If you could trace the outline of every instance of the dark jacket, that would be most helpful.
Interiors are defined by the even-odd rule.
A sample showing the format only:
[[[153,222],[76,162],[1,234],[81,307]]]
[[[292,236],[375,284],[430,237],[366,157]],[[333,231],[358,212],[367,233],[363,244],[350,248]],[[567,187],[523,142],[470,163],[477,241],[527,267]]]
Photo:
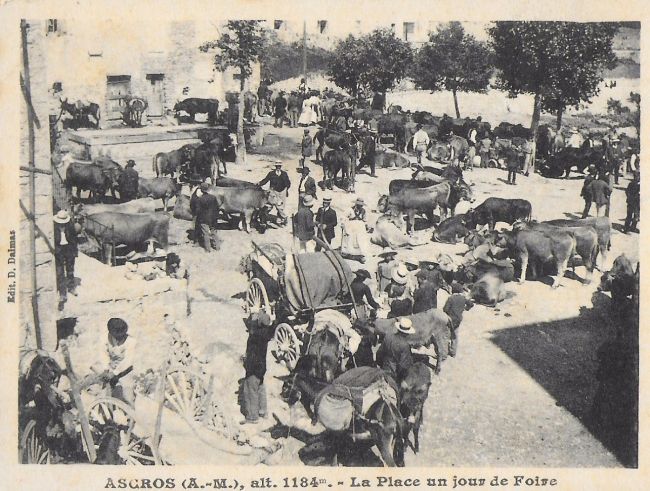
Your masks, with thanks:
[[[399,383],[405,377],[408,370],[413,364],[413,358],[411,348],[408,342],[407,335],[400,333],[389,333],[384,339],[377,353],[377,362],[380,367],[394,378]]]
[[[421,286],[414,292],[413,312],[414,314],[426,311],[437,307],[437,288],[431,281],[423,281]]]
[[[313,152],[313,147],[312,138],[308,135],[304,135],[301,144],[301,148],[302,156],[304,157],[308,157],[312,156]]]
[[[196,225],[205,224],[211,226],[215,226],[218,205],[217,207],[217,198],[209,193],[203,192],[201,196],[194,194],[191,200],[190,205],[192,212],[196,217]]]
[[[71,219],[67,224],[60,224],[54,223],[54,241],[55,255],[72,254],[77,255],[78,245],[77,235],[74,228],[74,224]],[[68,244],[66,245],[61,245],[61,239],[63,234]]]
[[[589,184],[588,188],[588,192],[590,192],[593,201],[599,206],[604,205],[608,202],[611,191],[608,183],[600,179],[596,179]]]
[[[387,316],[389,318],[393,318],[412,315],[413,311],[413,300],[410,298],[400,298],[390,301],[390,310]]]
[[[306,177],[302,176],[298,187],[299,193],[302,193],[313,196],[315,199],[317,196],[317,191],[315,179],[310,176]]]
[[[316,215],[316,221],[319,226],[323,226],[321,230],[319,227],[319,237],[324,238],[329,244],[335,236],[335,228],[337,224],[337,215],[334,209],[331,208],[331,207],[326,210],[321,207],[318,211]]]
[[[638,210],[640,207],[640,183],[637,181],[631,181],[626,189],[627,206],[634,208]]]
[[[589,174],[585,177],[581,191],[581,195],[585,200],[590,201],[592,198],[591,190],[590,189],[590,184],[596,179],[594,175]]]
[[[285,115],[286,108],[287,106],[287,102],[284,96],[279,96],[275,99],[274,104],[274,111],[275,117],[281,117]]]
[[[315,234],[314,223],[314,215],[310,208],[302,205],[294,216],[294,235],[300,240],[305,241],[313,239]]]
[[[458,329],[462,321],[463,314],[466,309],[467,302],[465,297],[461,294],[452,294],[447,300],[443,309],[444,312],[450,317],[454,331]]]
[[[281,192],[288,190],[290,188],[291,184],[290,180],[287,173],[285,171],[281,171],[279,175],[273,170],[267,174],[263,180],[258,183],[260,187],[264,185],[269,182],[269,188],[274,191]]]
[[[247,342],[244,365],[246,373],[246,377],[253,376],[257,376],[262,382],[266,372],[267,347],[274,334],[274,330],[272,326],[268,327],[261,325],[255,321],[249,321],[249,336]]]
[[[374,299],[371,292],[369,287],[359,278],[355,278],[350,285],[352,296],[356,304],[359,305],[363,304],[364,300],[375,310],[379,309],[379,305]]]
[[[131,167],[127,167],[120,175],[118,179],[118,183],[119,189],[121,195],[123,194],[127,197],[133,197],[137,196],[139,184],[139,175],[137,171]]]

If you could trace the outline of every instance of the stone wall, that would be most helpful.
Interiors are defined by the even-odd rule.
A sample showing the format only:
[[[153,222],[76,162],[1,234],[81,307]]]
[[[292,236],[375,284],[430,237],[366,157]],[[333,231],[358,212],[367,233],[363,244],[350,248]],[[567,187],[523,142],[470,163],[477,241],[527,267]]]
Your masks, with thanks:
[[[37,313],[40,325],[41,345],[43,349],[53,350],[56,345],[57,296],[54,261],[52,252],[53,238],[53,223],[52,176],[35,172],[35,212],[36,238],[34,242],[36,250],[36,266],[35,270],[37,291],[32,291],[32,266],[30,232],[30,222],[23,213],[21,220],[18,241],[20,256],[19,290],[20,294],[20,314],[21,324],[28,334],[28,343],[31,348],[36,346],[34,311],[32,307],[33,298],[37,299]],[[27,21],[27,50],[29,69],[29,82],[32,103],[41,128],[34,127],[34,167],[46,170],[51,170],[49,134],[48,107],[51,102],[47,89],[47,65],[45,57],[44,43],[45,31],[43,23]],[[27,103],[21,105],[21,165],[30,166],[29,133],[27,111]],[[20,190],[20,199],[26,209],[30,209],[30,172],[21,171],[19,182]]]

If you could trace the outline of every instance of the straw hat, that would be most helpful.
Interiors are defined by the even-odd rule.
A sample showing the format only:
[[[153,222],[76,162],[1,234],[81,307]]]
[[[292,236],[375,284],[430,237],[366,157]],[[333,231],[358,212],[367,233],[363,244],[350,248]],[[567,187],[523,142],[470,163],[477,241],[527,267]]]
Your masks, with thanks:
[[[407,278],[408,272],[404,264],[401,264],[394,268],[392,272],[391,277],[394,282],[398,284],[403,285],[407,283]]]
[[[332,201],[332,195],[329,193],[328,193],[323,196],[323,203],[330,202]]]
[[[415,333],[415,329],[413,327],[412,322],[410,319],[406,318],[400,318],[395,324],[397,331],[406,334],[413,334]]]
[[[305,195],[303,199],[303,205],[307,207],[309,207],[313,206],[314,202],[314,200],[313,196],[309,195]]]
[[[65,210],[60,210],[53,218],[54,222],[61,224],[64,224],[69,222],[70,221],[70,217],[69,213]]]

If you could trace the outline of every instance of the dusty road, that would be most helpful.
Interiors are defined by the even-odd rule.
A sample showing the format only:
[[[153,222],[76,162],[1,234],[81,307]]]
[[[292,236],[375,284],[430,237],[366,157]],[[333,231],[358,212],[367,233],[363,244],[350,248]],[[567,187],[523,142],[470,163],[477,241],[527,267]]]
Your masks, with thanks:
[[[507,285],[513,296],[494,309],[478,306],[467,312],[461,328],[458,357],[448,359],[433,382],[426,407],[419,455],[407,451],[406,466],[507,466],[614,467],[620,465],[615,456],[598,441],[598,429],[591,424],[589,414],[597,383],[595,379],[596,349],[616,329],[608,312],[607,301],[595,293],[600,274],[596,272],[593,282],[588,286],[569,276],[561,288],[554,290],[541,281]],[[178,253],[191,273],[192,316],[185,318],[185,295],[181,289],[144,298],[138,302],[126,300],[92,306],[84,302],[83,287],[67,308],[78,311],[82,328],[77,361],[83,367],[91,357],[84,349],[98,344],[104,334],[106,318],[119,314],[129,318],[141,352],[138,370],[157,368],[167,352],[167,336],[161,324],[163,312],[173,312],[196,353],[209,352],[211,370],[218,376],[218,402],[235,422],[240,419],[236,391],[243,372],[241,361],[246,341],[242,298],[247,286],[246,278],[238,270],[239,260],[252,249],[251,242],[276,242],[290,250],[292,241],[289,229],[270,229],[263,235],[227,229],[218,231],[223,243],[221,251],[208,254],[186,241],[190,222],[172,219],[170,230],[171,249]],[[530,199],[535,220],[565,218],[581,212],[584,203],[580,200],[581,175],[569,180],[548,180],[536,174],[529,177],[518,176],[518,186],[505,186],[506,172],[494,169],[477,169],[465,175],[473,184],[477,204],[491,196]],[[317,463],[321,460],[302,449],[316,430],[306,426],[300,409],[291,412],[278,396],[282,377],[288,372],[269,355],[266,381],[270,410],[280,421],[298,426],[286,440],[286,427],[273,419],[258,428],[267,439],[281,439],[284,447],[269,462],[285,464]],[[380,170],[377,180],[360,173],[355,195],[335,190],[333,208],[343,217],[357,196],[364,197],[370,211],[369,224],[375,222],[378,193],[387,192],[389,180],[410,177],[410,170]],[[286,207],[291,214],[297,208],[298,144],[303,129],[266,130],[294,140],[295,148],[280,153],[293,184]],[[269,155],[250,155],[245,169],[230,165],[229,176],[250,181],[259,181],[272,166]],[[613,232],[611,253],[601,270],[608,270],[614,258],[624,252],[634,260],[638,258],[638,236]],[[439,252],[463,253],[465,247],[427,243],[408,252],[409,256],[424,259],[435,257]],[[625,216],[625,177],[613,192],[611,219],[618,230]],[[352,463],[378,466],[378,460],[367,456],[353,458]],[[377,257],[372,257],[363,267],[374,273]],[[312,175],[320,179],[321,169],[312,162]],[[82,286],[95,283],[95,278],[82,277]],[[206,459],[198,452],[192,462],[200,464]],[[584,268],[578,267],[575,274],[584,278]],[[461,203],[457,212],[464,212],[469,204]],[[382,249],[372,245],[374,255]],[[353,271],[361,264],[351,263]],[[340,242],[340,230],[334,245]]]

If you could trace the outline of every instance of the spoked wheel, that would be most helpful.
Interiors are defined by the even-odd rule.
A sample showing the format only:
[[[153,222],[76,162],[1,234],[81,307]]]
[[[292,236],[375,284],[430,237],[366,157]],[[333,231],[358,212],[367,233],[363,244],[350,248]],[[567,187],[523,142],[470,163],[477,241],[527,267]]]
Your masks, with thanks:
[[[250,281],[246,296],[247,309],[249,313],[256,313],[261,310],[265,310],[267,314],[271,315],[271,309],[267,293],[263,283],[259,278],[252,278]]]
[[[281,323],[276,328],[274,336],[275,348],[274,355],[279,362],[284,362],[288,369],[293,371],[300,355],[300,346],[301,344],[291,326],[286,323]]]
[[[37,434],[36,421],[34,420],[30,420],[25,427],[20,438],[19,455],[20,462],[24,464],[50,464],[50,452],[45,443]]]
[[[155,461],[147,436],[140,436],[135,433],[136,420],[134,410],[127,404],[121,400],[109,397],[95,399],[89,406],[87,412],[95,447],[98,448],[104,434],[113,431],[119,431],[119,447],[116,454],[123,463],[129,465],[154,465]],[[84,440],[84,446],[87,453],[86,443]]]
[[[207,391],[202,379],[197,375],[186,370],[176,370],[166,374],[165,395],[166,405],[190,423],[201,422],[204,418],[205,410],[205,400]]]

